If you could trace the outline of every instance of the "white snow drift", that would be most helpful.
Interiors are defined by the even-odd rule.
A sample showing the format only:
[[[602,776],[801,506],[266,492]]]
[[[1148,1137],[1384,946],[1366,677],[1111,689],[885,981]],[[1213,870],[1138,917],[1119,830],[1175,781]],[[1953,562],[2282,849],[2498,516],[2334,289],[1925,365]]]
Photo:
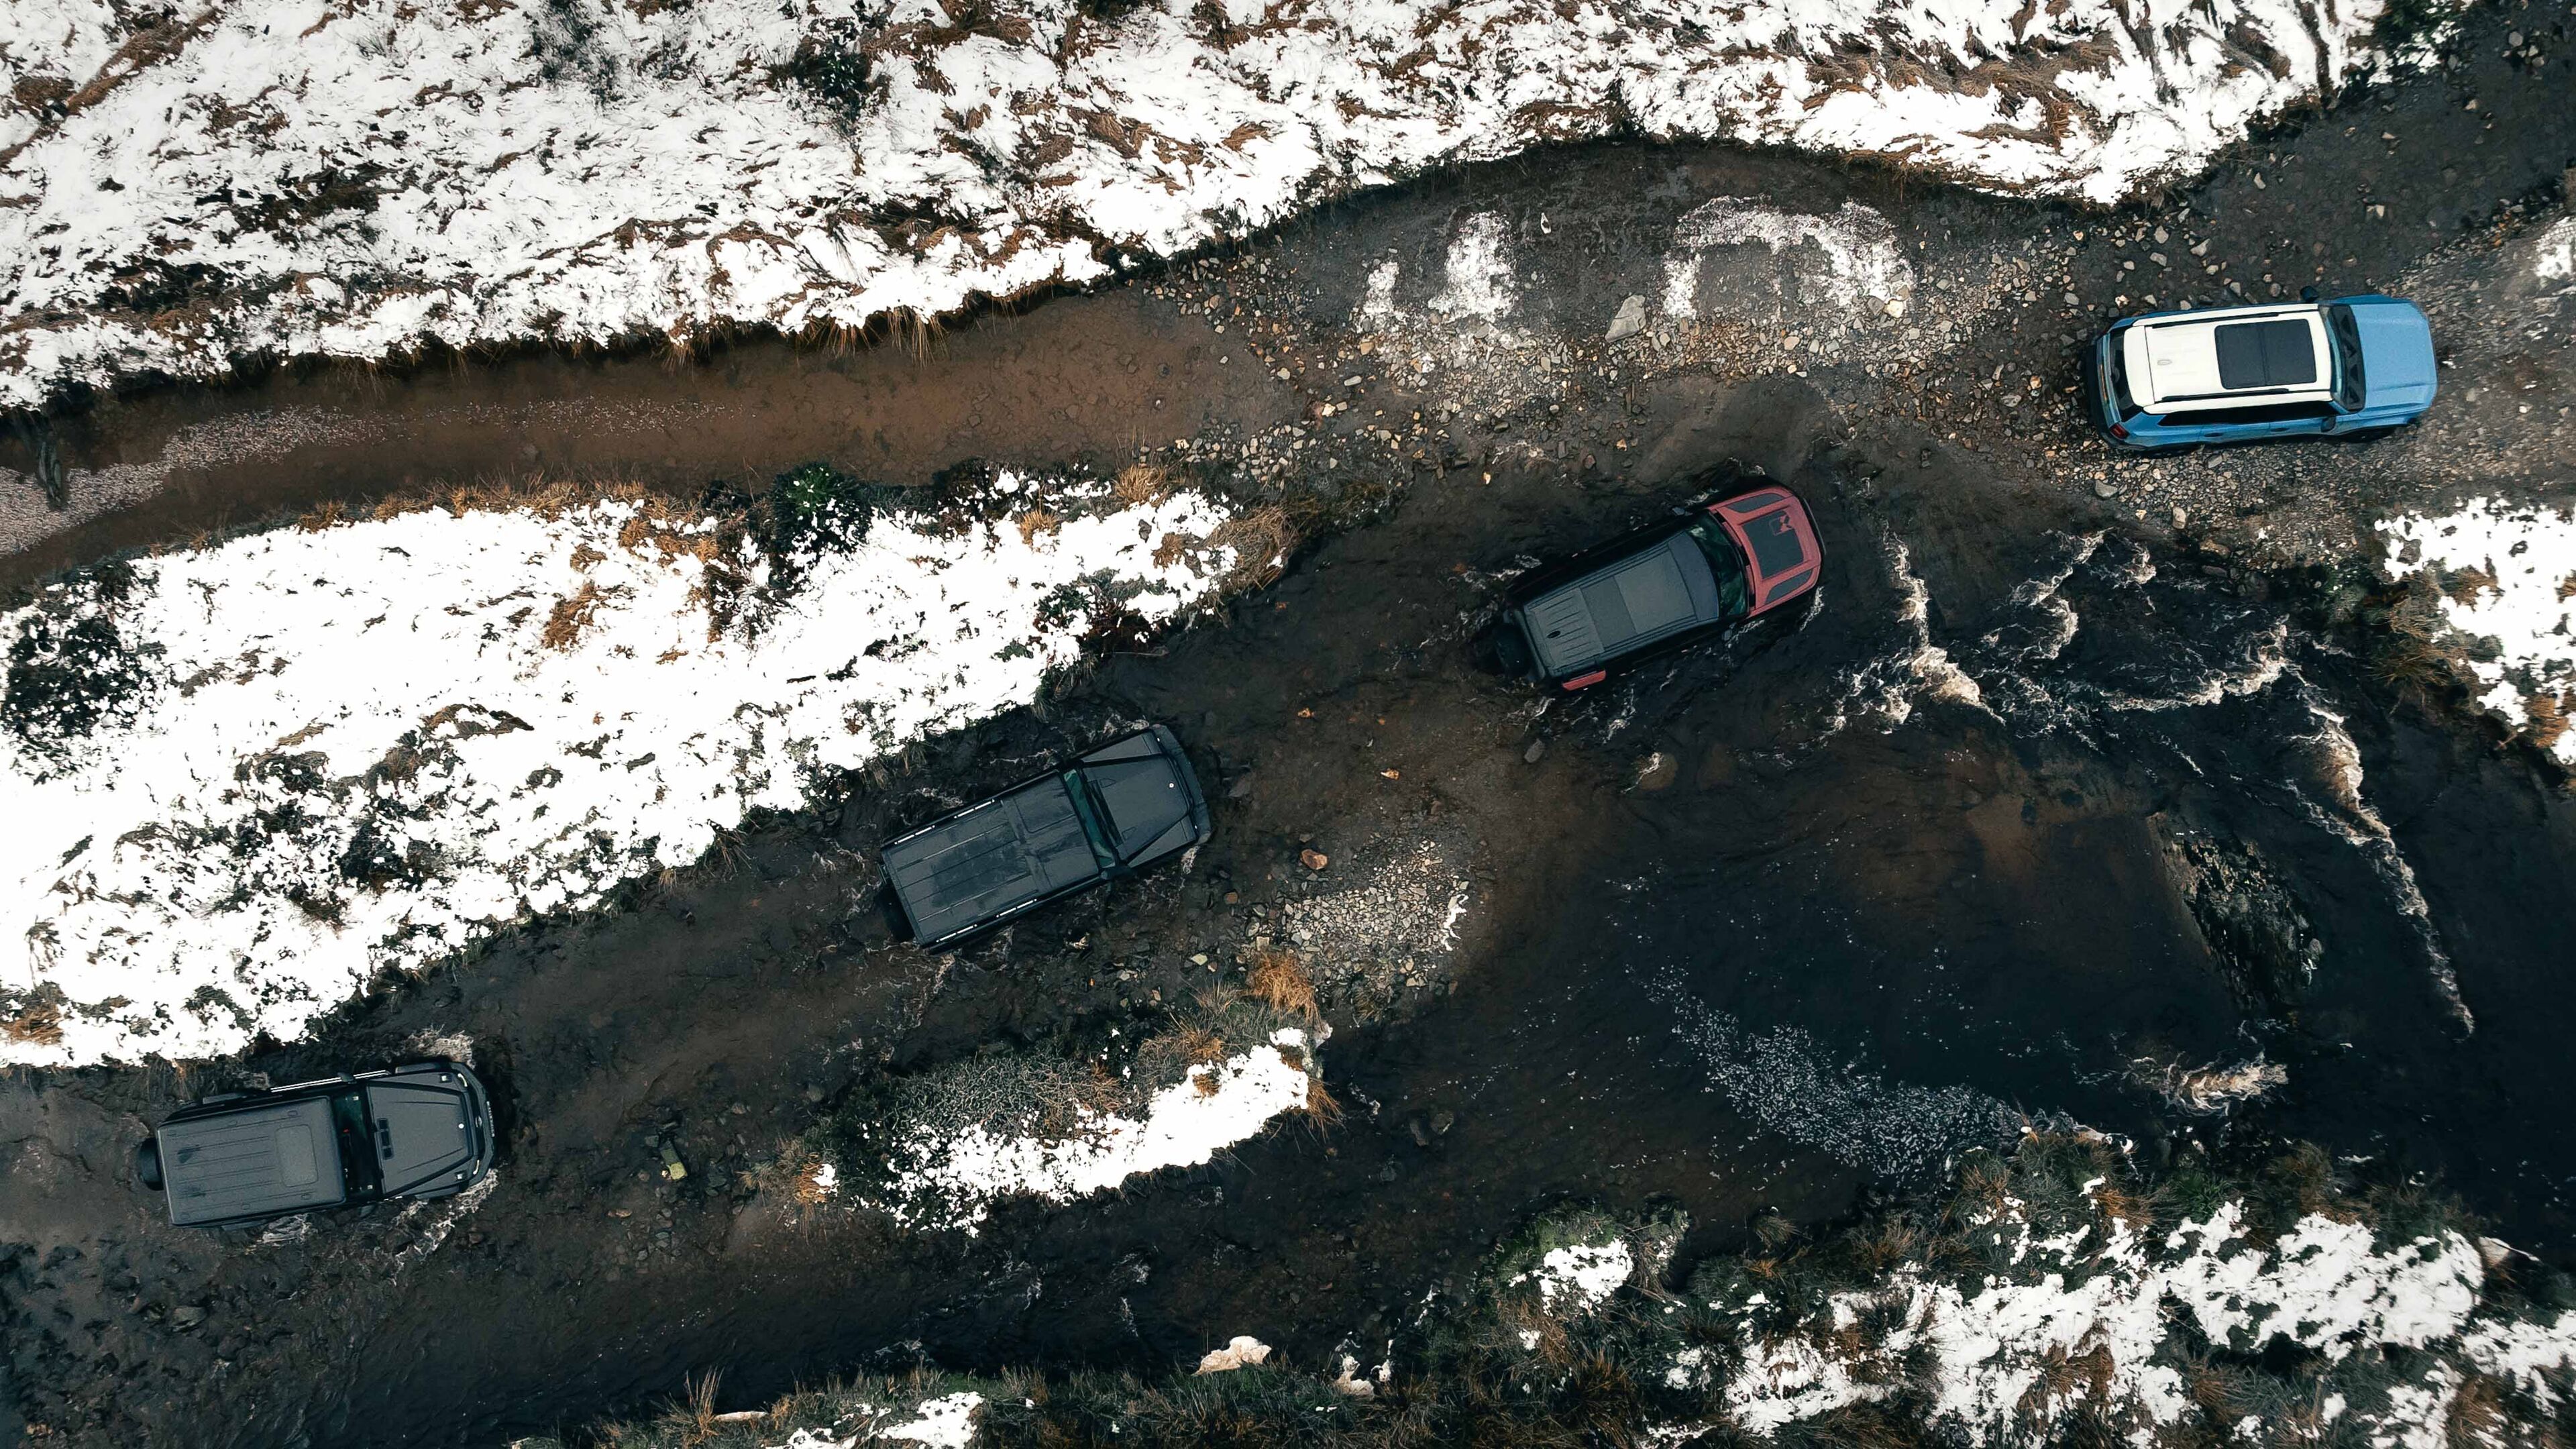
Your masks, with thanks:
[[[1991,187],[2107,199],[2202,163],[2256,121],[2364,69],[2381,0],[2321,6],[2297,0],[1937,0],[1821,7],[1780,0],[1494,0],[1432,8],[1342,0],[1148,0],[1107,21],[1069,0],[943,6],[931,0],[689,0],[676,4],[511,0],[420,6],[389,0],[220,0],[176,10],[23,0],[0,9],[0,252],[16,263],[0,290],[0,405],[33,405],[59,385],[155,370],[213,375],[245,351],[377,358],[421,343],[695,334],[709,325],[845,326],[1103,274],[1123,256],[1169,252],[1273,222],[1326,197],[1424,169],[1632,127],[1659,137],[1723,136],[1901,161]]]
[[[1226,516],[1194,494],[1123,506],[1097,485],[1037,485],[1008,475],[997,485],[1051,511],[956,533],[881,515],[861,542],[817,548],[789,588],[760,549],[705,520],[611,500],[559,511],[435,512],[257,536],[139,562],[122,591],[96,575],[54,588],[0,622],[0,639],[54,639],[24,663],[68,662],[83,681],[119,680],[86,728],[29,726],[0,733],[0,931],[14,943],[0,986],[25,1002],[51,1000],[59,1030],[0,1035],[0,1060],[63,1062],[230,1053],[261,1031],[286,1040],[387,968],[411,968],[536,913],[584,908],[639,873],[691,863],[756,807],[796,808],[815,779],[1030,698],[1048,669],[1069,662],[1105,608],[1163,619],[1210,595],[1232,552],[1204,541]]]
[[[1740,1427],[1756,1433],[1890,1394],[1909,1379],[1931,1394],[1929,1417],[1971,1444],[2016,1440],[2024,1425],[2046,1426],[2081,1402],[2147,1443],[2156,1426],[2175,1424],[2194,1409],[2190,1386],[2174,1362],[2168,1341],[2186,1321],[2213,1345],[2253,1355],[2278,1338],[2338,1361],[2363,1348],[2454,1348],[2498,1373],[2538,1374],[2563,1365],[2570,1344],[2562,1333],[2471,1325],[2485,1274],[2478,1247],[2454,1231],[2382,1248],[2365,1225],[2310,1213],[2266,1249],[2249,1242],[2239,1203],[2223,1203],[2208,1217],[2148,1241],[2116,1217],[2105,1239],[2090,1224],[2039,1237],[2023,1204],[2009,1201],[1979,1232],[2011,1270],[1947,1279],[1919,1266],[1899,1266],[1879,1288],[1839,1293],[1792,1333],[1756,1325],[1775,1310],[1762,1292],[1709,1307],[1741,1318],[1742,1363],[1724,1395]],[[2405,1419],[2402,1394],[2392,1394],[2391,1425]],[[1886,1327],[1870,1336],[1845,1332],[1866,1320]],[[2242,1438],[2264,1442],[2259,1423],[2242,1427]]]
[[[2515,506],[2478,498],[2447,516],[2401,516],[2378,525],[2388,540],[2384,566],[2393,578],[2426,572],[2441,590],[2440,615],[2461,643],[2484,641],[2493,647],[2460,651],[2459,661],[2482,687],[2478,702],[2518,727],[2531,731],[2562,760],[2576,763],[2576,732],[2566,727],[2576,703],[2576,566],[2576,519],[2564,508]]]
[[[1062,1203],[1116,1188],[1129,1178],[1167,1168],[1203,1164],[1233,1145],[1259,1134],[1275,1117],[1306,1107],[1313,1081],[1305,1033],[1282,1027],[1266,1043],[1215,1064],[1192,1064],[1182,1080],[1158,1091],[1136,1117],[1076,1108],[1077,1128],[1063,1137],[1002,1135],[977,1122],[949,1135],[927,1126],[897,1146],[881,1207],[905,1224],[956,1226],[973,1235],[998,1199],[1022,1194]]]

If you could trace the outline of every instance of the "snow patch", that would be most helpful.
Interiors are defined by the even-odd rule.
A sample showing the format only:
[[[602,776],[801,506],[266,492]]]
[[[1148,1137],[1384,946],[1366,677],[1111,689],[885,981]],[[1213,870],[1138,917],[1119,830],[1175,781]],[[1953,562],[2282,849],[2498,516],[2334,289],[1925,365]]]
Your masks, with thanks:
[[[2143,1433],[2182,1420],[2194,1407],[2182,1375],[2161,1358],[2176,1313],[2187,1315],[2213,1343],[2248,1355],[2281,1338],[2337,1361],[2363,1346],[2426,1348],[2463,1334],[2485,1276],[2477,1247],[2458,1232],[2444,1232],[2383,1248],[2365,1226],[2307,1214],[2268,1251],[2250,1242],[2238,1203],[2149,1241],[2119,1217],[2098,1241],[2089,1228],[2039,1237],[2023,1205],[2008,1198],[1998,1215],[1979,1227],[1976,1246],[2011,1262],[2011,1275],[1972,1271],[1953,1281],[1917,1264],[1900,1267],[1878,1288],[1836,1294],[1796,1332],[1785,1332],[1759,1294],[1708,1306],[1740,1317],[1741,1365],[1727,1382],[1725,1398],[1740,1428],[1755,1434],[1888,1394],[1916,1363],[1932,1396],[1928,1416],[1974,1445],[2009,1441],[2087,1402],[2110,1421]],[[2497,1332],[2486,1340],[2491,1361],[2547,1369],[2552,1347]],[[2399,1426],[2443,1422],[2428,1392],[2426,1405],[2397,1404],[2382,1421],[2403,1441]],[[1848,1330],[1867,1318],[1884,1325],[1855,1357]],[[2085,1374],[2069,1379],[2061,1366],[2086,1361]]]
[[[2490,649],[2462,648],[2453,656],[2482,687],[2478,703],[2522,729],[2562,761],[2576,764],[2576,732],[2567,728],[2570,710],[2576,710],[2576,517],[2564,509],[2517,507],[2481,497],[2443,516],[2405,515],[2378,524],[2387,541],[2382,565],[2391,577],[2427,576],[2439,589],[2439,616],[2457,643],[2492,645]]]
[[[957,727],[1031,698],[1049,670],[1072,662],[1100,610],[1163,621],[1212,596],[1233,552],[1206,542],[1226,516],[1195,494],[1128,506],[1089,483],[1053,486],[1047,529],[978,524],[953,533],[897,515],[781,564],[713,519],[609,500],[554,513],[429,511],[316,529],[286,529],[91,572],[0,616],[0,638],[13,640],[0,756],[0,935],[27,943],[7,985],[59,1005],[59,1041],[0,1038],[0,1060],[59,1063],[233,1053],[260,1033],[290,1041],[386,968],[414,969],[531,916],[592,908],[627,879],[696,861],[755,808],[797,809],[814,785],[935,730]]]
[[[2576,216],[2567,216],[2557,220],[2546,229],[2537,241],[2533,268],[2534,278],[2544,282],[2576,282]]]
[[[1607,1300],[1636,1272],[1636,1258],[1623,1240],[1598,1245],[1576,1244],[1551,1249],[1542,1257],[1539,1268],[1513,1276],[1510,1283],[1536,1282],[1543,1307],[1551,1312],[1585,1312]]]
[[[1273,1351],[1270,1346],[1249,1335],[1239,1335],[1230,1339],[1226,1348],[1211,1351],[1203,1355],[1195,1371],[1198,1376],[1236,1370],[1265,1363]],[[1349,1377],[1350,1368],[1347,1364],[1343,1376]]]
[[[1700,316],[1700,272],[1707,253],[1715,247],[1760,245],[1789,265],[1795,296],[1775,273],[1771,288],[1800,305],[1853,310],[1863,308],[1900,314],[1912,300],[1916,276],[1887,217],[1873,208],[1849,200],[1833,213],[1821,215],[1787,211],[1753,199],[1723,197],[1704,203],[1678,220],[1671,250],[1665,255],[1664,311],[1679,318]],[[1811,264],[1804,254],[1821,253],[1821,266]]]
[[[2109,201],[2204,163],[2257,122],[2377,64],[2366,43],[2383,3],[2303,9],[2265,0],[2134,6],[2119,0],[1952,0],[1853,7],[1701,0],[1511,0],[1442,10],[1325,0],[1291,11],[1158,0],[1106,22],[1071,0],[1006,0],[961,21],[928,0],[703,0],[691,5],[400,5],[387,0],[219,0],[180,17],[81,0],[37,0],[0,10],[0,252],[23,262],[0,290],[0,406],[37,406],[58,387],[144,374],[219,375],[245,353],[377,357],[435,344],[682,338],[727,324],[838,329],[1106,275],[1123,260],[1249,233],[1331,197],[1442,166],[1625,131],[1878,156],[1998,189]],[[1452,303],[1481,318],[1501,297],[1469,281]],[[1856,291],[1876,255],[1852,252]]]
[[[996,1200],[1018,1194],[1062,1203],[1115,1188],[1132,1176],[1211,1161],[1218,1153],[1261,1132],[1277,1116],[1306,1107],[1312,1082],[1306,1035],[1293,1027],[1273,1032],[1270,1042],[1216,1064],[1192,1065],[1183,1080],[1158,1091],[1138,1117],[1076,1108],[1077,1130],[1064,1138],[1000,1135],[978,1123],[947,1137],[925,1127],[897,1147],[883,1207],[908,1227],[955,1226],[974,1236]]]
[[[936,1449],[968,1449],[976,1437],[976,1417],[986,1400],[978,1392],[966,1391],[924,1401],[916,1410],[918,1417],[906,1423],[878,1427],[874,1431],[875,1439],[909,1441]]]

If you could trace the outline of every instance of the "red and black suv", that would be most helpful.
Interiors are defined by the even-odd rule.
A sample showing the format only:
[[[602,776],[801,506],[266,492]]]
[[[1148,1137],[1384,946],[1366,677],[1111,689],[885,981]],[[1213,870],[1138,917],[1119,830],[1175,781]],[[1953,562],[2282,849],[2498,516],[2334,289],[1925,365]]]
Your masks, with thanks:
[[[1514,581],[1491,639],[1497,660],[1505,670],[1566,692],[1602,682],[1613,668],[1702,639],[1809,594],[1820,580],[1823,552],[1805,504],[1783,486],[1766,483],[1725,498],[1679,511],[1675,517],[1616,538]]]

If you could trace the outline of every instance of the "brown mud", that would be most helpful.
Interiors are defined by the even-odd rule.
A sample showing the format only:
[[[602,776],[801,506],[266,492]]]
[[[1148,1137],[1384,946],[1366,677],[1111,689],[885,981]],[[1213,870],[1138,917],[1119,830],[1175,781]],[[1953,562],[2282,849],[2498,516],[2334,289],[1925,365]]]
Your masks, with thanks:
[[[1543,1205],[1675,1200],[1718,1242],[1766,1206],[1819,1222],[2029,1118],[2073,1117],[2162,1152],[2182,1136],[2293,1134],[2435,1173],[2514,1241],[2563,1262],[2576,1247],[2576,1129],[2551,1107],[2575,1008],[2555,966],[2576,916],[2576,816],[2555,773],[2431,696],[2382,684],[2335,589],[2369,509],[2489,492],[2563,495],[2565,430],[2497,441],[2505,408],[2576,398],[2564,350],[2465,349],[2457,400],[2410,438],[2115,462],[2062,403],[2074,337],[2132,293],[2142,237],[2189,205],[2232,278],[2295,288],[2287,239],[2333,291],[2440,273],[2469,307],[2488,257],[2558,207],[2576,119],[2497,54],[2509,10],[2473,22],[2460,69],[2346,101],[2161,206],[2092,218],[1714,148],[1592,148],[1449,175],[1323,212],[1241,253],[950,330],[918,354],[737,343],[702,361],[529,357],[447,371],[281,375],[250,389],[147,392],[56,424],[74,478],[169,465],[149,492],[0,560],[6,583],[321,506],[526,477],[747,485],[814,458],[887,482],[919,482],[963,459],[1111,468],[1144,452],[1261,489],[1284,470],[1342,512],[1280,580],[1212,619],[1068,678],[1046,704],[956,735],[592,916],[535,925],[338,1013],[309,1040],[222,1065],[18,1073],[0,1084],[8,1392],[29,1435],[64,1444],[485,1444],[643,1410],[711,1371],[732,1408],[858,1365],[1120,1362],[1158,1369],[1250,1332],[1304,1362],[1377,1334]],[[1215,1163],[1069,1206],[1006,1205],[970,1240],[759,1189],[782,1145],[885,1074],[1157,1020],[1299,903],[1354,890],[1429,845],[1468,889],[1454,953],[1326,996],[1339,1124],[1287,1122]],[[149,1121],[218,1080],[369,1064],[463,1037],[504,1104],[498,1185],[474,1208],[337,1214],[269,1235],[176,1233],[132,1184],[125,1154]],[[1510,570],[1653,515],[1719,469],[1789,479],[1815,507],[1830,555],[1820,604],[1547,708],[1470,663],[1473,626]],[[1216,798],[1217,840],[1192,865],[1052,909],[950,958],[879,946],[865,927],[874,846],[890,833],[1129,720],[1173,722]],[[1625,296],[1657,288],[1675,215],[1714,194],[1821,212],[1855,198],[1886,213],[1927,279],[1957,280],[1957,340],[1907,339],[1953,292],[1929,283],[1898,327],[1856,321],[1839,361],[1739,345],[1676,364],[1600,336]],[[1436,336],[1357,323],[1371,265],[1398,258],[1408,306],[1468,216],[1509,216],[1523,309],[1496,335]],[[2159,1074],[2257,1055],[2288,1068],[2284,1089],[2222,1117],[2171,1100]],[[2430,906],[2408,918],[2323,742],[2332,715],[2358,752],[2359,787]],[[1785,274],[1714,278],[1748,315],[1774,306]],[[2438,986],[2429,938],[2478,1024],[2465,1034]],[[678,1185],[652,1178],[667,1133],[692,1170]],[[2347,220],[2363,190],[2394,219],[2376,231]],[[1537,357],[1573,359],[1533,390]]]

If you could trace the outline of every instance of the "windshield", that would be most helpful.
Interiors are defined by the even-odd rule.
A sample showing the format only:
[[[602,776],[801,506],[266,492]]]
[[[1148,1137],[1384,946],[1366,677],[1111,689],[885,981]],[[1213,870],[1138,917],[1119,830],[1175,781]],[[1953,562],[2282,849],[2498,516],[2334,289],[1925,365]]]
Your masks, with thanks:
[[[338,1143],[348,1201],[357,1202],[375,1197],[381,1189],[380,1149],[375,1126],[370,1123],[363,1090],[349,1090],[331,1097],[331,1115]]]
[[[1714,516],[1703,513],[1687,529],[1709,562],[1718,593],[1721,618],[1739,617],[1751,611],[1751,599],[1745,559],[1721,522]]]
[[[2328,331],[2333,341],[2336,364],[2336,403],[2345,412],[2360,411],[2364,404],[2366,389],[2363,352],[2353,308],[2339,304],[2327,308]]]
[[[1080,770],[1065,770],[1061,779],[1071,799],[1094,857],[1101,869],[1112,870],[1120,863],[1107,811],[1094,792],[1089,782]]]

